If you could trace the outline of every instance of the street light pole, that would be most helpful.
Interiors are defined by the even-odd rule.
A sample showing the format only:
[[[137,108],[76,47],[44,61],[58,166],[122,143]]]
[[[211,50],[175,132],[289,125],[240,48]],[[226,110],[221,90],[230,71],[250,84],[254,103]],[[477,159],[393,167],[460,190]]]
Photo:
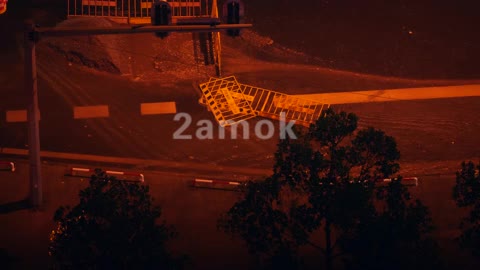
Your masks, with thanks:
[[[38,36],[35,30],[35,26],[33,22],[27,21],[25,24],[25,76],[25,92],[29,101],[27,113],[28,127],[29,162],[29,168],[30,190],[29,199],[33,208],[38,209],[42,206],[43,198],[43,192],[41,174],[40,151],[39,128],[39,117],[38,98],[37,83],[36,60],[35,49]]]

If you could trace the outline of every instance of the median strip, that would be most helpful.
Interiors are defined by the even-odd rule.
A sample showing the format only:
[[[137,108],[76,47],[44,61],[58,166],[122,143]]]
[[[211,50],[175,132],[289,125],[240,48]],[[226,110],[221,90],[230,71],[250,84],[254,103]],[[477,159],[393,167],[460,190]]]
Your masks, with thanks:
[[[401,183],[406,186],[418,186],[418,178],[416,177],[404,177],[406,178],[402,178]],[[382,180],[378,182],[382,183],[388,183],[392,182],[392,178],[385,178],[387,179],[382,179]],[[393,179],[393,180],[397,180],[398,179]]]
[[[114,176],[116,177],[121,176],[123,177],[116,180],[119,180],[137,182],[144,182],[144,176],[142,173],[134,172],[116,171],[110,170],[106,170],[105,173],[109,176]],[[96,169],[86,168],[82,168],[72,167],[69,172],[64,176],[77,177],[81,177],[88,178],[95,174]]]
[[[202,172],[214,170],[218,174],[225,174],[225,173],[244,176],[253,176],[257,177],[266,176],[272,173],[270,169],[249,168],[232,166],[216,166],[212,168],[212,166],[207,166],[203,163],[190,162],[186,161],[180,161],[160,160],[150,159],[130,158],[83,154],[46,151],[41,151],[40,154],[42,158],[68,160],[83,161],[100,162],[106,164],[118,164],[138,166],[148,167],[155,168],[153,167],[167,168],[173,170],[180,170],[184,171],[184,168],[188,168],[192,172],[198,173],[200,171]],[[0,148],[0,154],[23,156],[28,156],[28,150],[15,148]]]
[[[216,189],[234,191],[240,191],[240,190],[236,188],[241,185],[241,182],[237,182],[226,180],[219,180],[203,179],[195,178],[192,183],[192,186],[196,188],[201,188]]]

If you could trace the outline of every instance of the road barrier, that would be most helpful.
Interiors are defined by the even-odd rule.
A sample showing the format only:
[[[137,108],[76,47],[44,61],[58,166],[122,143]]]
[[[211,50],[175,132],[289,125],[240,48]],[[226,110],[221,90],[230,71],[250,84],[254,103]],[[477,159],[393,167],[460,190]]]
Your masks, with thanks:
[[[418,178],[416,177],[404,177],[406,178],[402,178],[401,183],[406,186],[418,186]],[[384,183],[388,183],[392,182],[392,180],[391,178],[387,178],[379,181],[379,182]],[[397,180],[395,177],[393,180]]]
[[[0,161],[0,171],[9,171],[14,172],[16,170],[14,162],[2,161]]]
[[[114,176],[119,180],[137,182],[144,182],[144,175],[141,173],[136,172],[114,171],[110,170],[106,170],[105,173],[109,176]],[[94,174],[96,169],[71,167],[70,172],[65,176],[78,177],[90,177]],[[123,176],[122,178],[118,178],[118,176]]]
[[[192,186],[198,188],[220,189],[223,190],[239,190],[236,188],[242,185],[242,182],[231,181],[225,180],[219,180],[201,179],[197,178],[193,180]]]

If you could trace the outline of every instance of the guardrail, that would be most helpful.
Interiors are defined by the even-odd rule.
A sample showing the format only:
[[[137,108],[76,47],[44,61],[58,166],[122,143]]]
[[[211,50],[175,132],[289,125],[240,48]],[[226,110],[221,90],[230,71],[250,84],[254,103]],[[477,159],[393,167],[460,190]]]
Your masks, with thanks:
[[[225,190],[234,190],[238,191],[240,189],[236,188],[240,186],[244,183],[242,182],[223,180],[217,180],[205,179],[195,178],[192,183],[192,186],[198,188],[220,189]],[[418,186],[418,177],[406,177],[402,179],[402,184],[406,186]],[[378,184],[387,184],[397,179],[396,178],[390,179],[392,178],[384,178],[386,179],[381,179],[376,182]]]
[[[109,176],[115,176],[118,180],[136,182],[144,182],[144,176],[142,173],[134,172],[116,171],[110,170],[106,170],[105,173]],[[76,177],[90,177],[94,174],[96,169],[72,167],[69,171],[65,176]],[[117,177],[119,176],[124,176],[120,178]]]
[[[238,187],[243,184],[242,183],[242,182],[223,180],[217,180],[205,179],[195,178],[192,182],[192,186],[196,188],[201,188],[216,189],[234,191],[238,191]]]
[[[15,166],[14,162],[2,161],[0,161],[0,171],[8,171],[15,172],[16,169]]]
[[[402,178],[402,184],[406,186],[418,186],[418,178],[416,177],[404,177],[406,178]],[[392,178],[387,178],[379,181],[377,182],[384,183],[389,183],[396,179],[397,178],[391,179]]]

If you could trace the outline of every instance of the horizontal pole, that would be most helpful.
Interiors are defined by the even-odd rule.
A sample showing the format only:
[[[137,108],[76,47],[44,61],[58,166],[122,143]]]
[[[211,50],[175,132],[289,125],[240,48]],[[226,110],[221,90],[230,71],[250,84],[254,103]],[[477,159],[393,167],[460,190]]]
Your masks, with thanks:
[[[144,26],[122,27],[82,28],[36,28],[35,30],[41,37],[62,36],[70,36],[93,35],[125,34],[147,33],[164,32],[213,32],[231,29],[251,28],[253,24],[220,24],[218,25],[179,25],[157,26],[146,25]]]

